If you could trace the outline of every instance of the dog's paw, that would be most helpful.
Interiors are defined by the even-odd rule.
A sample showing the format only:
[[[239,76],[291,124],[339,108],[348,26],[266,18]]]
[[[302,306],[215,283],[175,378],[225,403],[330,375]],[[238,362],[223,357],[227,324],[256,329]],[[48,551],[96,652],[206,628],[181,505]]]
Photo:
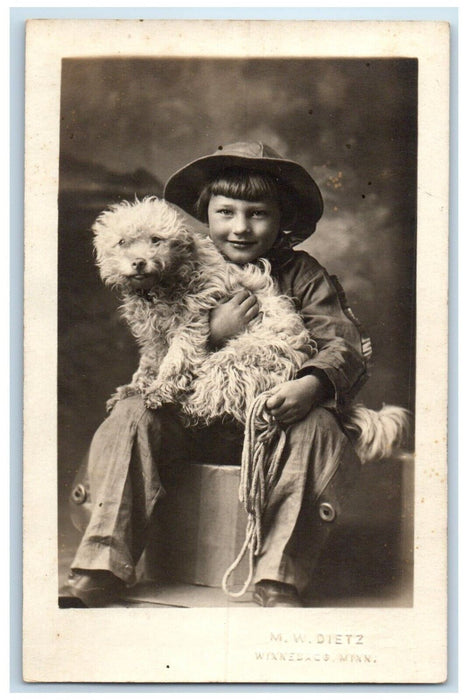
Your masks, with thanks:
[[[145,394],[144,401],[146,407],[150,409],[157,409],[162,406],[163,402],[160,396],[154,392]]]
[[[118,402],[126,398],[137,395],[139,392],[134,388],[129,385],[127,386],[123,386],[118,388],[114,394],[110,397],[106,403],[106,409],[109,414]]]
[[[107,413],[111,413],[111,412],[120,399],[120,397],[116,394],[115,394],[109,398],[106,403],[106,409]]]

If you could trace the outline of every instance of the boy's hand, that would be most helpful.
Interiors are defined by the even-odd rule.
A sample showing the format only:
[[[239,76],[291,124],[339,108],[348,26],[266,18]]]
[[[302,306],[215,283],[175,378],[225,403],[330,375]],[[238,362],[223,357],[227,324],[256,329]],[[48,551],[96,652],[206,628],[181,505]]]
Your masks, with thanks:
[[[256,296],[247,290],[242,290],[234,295],[230,300],[221,304],[212,310],[210,316],[210,342],[213,347],[220,347],[231,338],[242,332],[251,320],[255,318],[259,312],[259,307]]]
[[[329,397],[327,387],[316,375],[307,375],[297,379],[285,382],[280,384],[271,391],[271,396],[267,401],[265,405],[270,414],[272,415],[282,424],[289,425],[299,421],[316,406]]]

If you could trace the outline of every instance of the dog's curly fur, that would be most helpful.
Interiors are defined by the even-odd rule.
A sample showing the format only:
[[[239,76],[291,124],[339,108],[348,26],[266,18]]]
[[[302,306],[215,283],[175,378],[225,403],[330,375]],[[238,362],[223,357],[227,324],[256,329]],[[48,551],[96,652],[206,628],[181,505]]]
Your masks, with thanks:
[[[187,424],[208,424],[214,420],[231,417],[244,424],[248,407],[259,394],[294,377],[305,360],[317,352],[316,343],[310,336],[290,299],[280,295],[271,276],[269,263],[263,259],[259,265],[249,264],[241,267],[224,259],[208,237],[192,229],[170,204],[153,196],[142,200],[112,205],[98,217],[93,227],[95,249],[101,276],[105,283],[115,287],[123,297],[121,311],[140,347],[140,364],[130,384],[118,388],[107,404],[109,411],[119,399],[136,394],[143,395],[147,407],[155,409],[166,403],[178,405]],[[355,445],[361,459],[366,460],[388,456],[401,439],[406,427],[406,415],[402,408],[388,407],[379,412],[371,411],[362,406],[352,406],[343,416],[344,427],[356,436]],[[256,295],[261,312],[241,334],[230,340],[220,349],[214,350],[209,343],[209,316],[212,309],[242,289],[247,289]],[[144,292],[134,282],[136,272],[152,276],[152,286]]]

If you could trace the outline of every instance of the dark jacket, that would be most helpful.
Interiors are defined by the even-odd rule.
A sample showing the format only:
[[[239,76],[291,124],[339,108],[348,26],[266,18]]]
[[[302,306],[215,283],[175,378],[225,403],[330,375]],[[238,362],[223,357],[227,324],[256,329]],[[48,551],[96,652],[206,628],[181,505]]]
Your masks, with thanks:
[[[305,252],[294,250],[284,243],[274,247],[267,256],[272,266],[272,273],[278,284],[280,291],[292,299],[318,347],[318,353],[304,364],[297,377],[310,373],[315,374],[325,373],[334,390],[333,406],[338,407],[353,398],[367,378],[367,363],[371,353],[369,340],[349,308],[343,291],[336,278],[330,276],[318,261]]]

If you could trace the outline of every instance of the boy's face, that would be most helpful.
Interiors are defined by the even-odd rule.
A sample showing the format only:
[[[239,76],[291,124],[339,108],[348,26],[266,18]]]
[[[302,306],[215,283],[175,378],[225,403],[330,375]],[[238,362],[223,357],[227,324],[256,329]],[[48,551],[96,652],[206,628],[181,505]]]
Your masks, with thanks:
[[[227,258],[236,264],[243,264],[251,262],[261,257],[272,247],[279,233],[281,213],[278,205],[274,200],[268,199],[253,202],[239,199],[235,199],[222,195],[212,195],[208,207],[208,216],[209,234],[216,247]]]

